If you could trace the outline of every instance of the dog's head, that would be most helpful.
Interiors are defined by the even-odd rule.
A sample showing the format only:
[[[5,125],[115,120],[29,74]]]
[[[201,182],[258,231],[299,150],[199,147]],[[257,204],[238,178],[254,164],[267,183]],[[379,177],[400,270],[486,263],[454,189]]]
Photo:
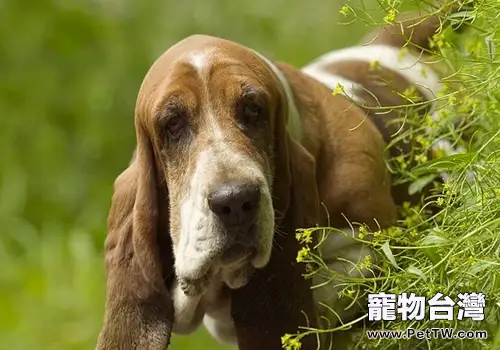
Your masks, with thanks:
[[[281,266],[289,266],[297,249],[296,245],[286,243],[287,235],[274,236],[276,222],[289,234],[294,228],[308,226],[317,211],[318,198],[315,186],[315,159],[300,145],[300,119],[294,105],[291,89],[281,71],[264,57],[248,49],[225,40],[200,35],[187,38],[170,48],[151,67],[142,84],[136,106],[135,120],[137,147],[130,165],[117,179],[109,217],[106,243],[107,297],[104,324],[99,337],[98,349],[105,349],[132,346],[142,349],[163,349],[168,343],[174,320],[171,285],[174,276],[187,296],[200,296],[215,276],[234,289],[247,285],[254,270],[266,266],[270,275],[282,273]],[[274,239],[280,248],[269,264]],[[303,277],[294,274],[290,279]]]
[[[239,288],[247,282],[253,269],[264,267],[269,261],[275,227],[275,217],[285,210],[289,200],[290,177],[285,124],[290,112],[291,98],[276,68],[266,59],[250,50],[228,41],[206,36],[192,36],[175,45],[162,55],[149,71],[140,90],[136,113],[136,127],[139,139],[146,138],[153,149],[156,168],[168,191],[170,214],[170,231],[175,259],[175,274],[188,293],[201,290],[214,275],[220,273],[224,281],[232,288]]]

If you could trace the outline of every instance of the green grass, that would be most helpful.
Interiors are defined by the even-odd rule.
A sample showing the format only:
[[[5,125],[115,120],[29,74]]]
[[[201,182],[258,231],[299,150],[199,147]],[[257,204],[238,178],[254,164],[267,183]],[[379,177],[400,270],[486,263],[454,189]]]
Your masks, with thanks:
[[[102,246],[106,232],[105,227],[114,178],[126,167],[135,144],[133,113],[136,95],[142,79],[150,65],[161,52],[185,36],[196,33],[212,34],[240,42],[270,56],[299,66],[327,51],[356,41],[364,30],[361,25],[337,26],[341,1],[257,0],[244,2],[229,0],[154,1],[4,0],[0,4],[0,155],[0,349],[22,350],[43,349],[58,350],[89,349],[93,347],[102,320],[104,289]],[[175,337],[171,349],[223,349],[202,331],[193,337]]]

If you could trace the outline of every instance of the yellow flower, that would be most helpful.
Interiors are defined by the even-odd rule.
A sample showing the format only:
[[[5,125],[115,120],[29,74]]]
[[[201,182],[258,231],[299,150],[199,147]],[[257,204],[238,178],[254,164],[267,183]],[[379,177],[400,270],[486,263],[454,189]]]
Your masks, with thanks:
[[[297,262],[302,262],[307,259],[310,258],[310,249],[307,247],[303,247],[298,253],[296,258]]]
[[[288,343],[292,336],[291,334],[285,334],[285,335],[281,337],[281,342],[283,345]]]
[[[300,350],[301,346],[300,340],[296,337],[291,337],[293,336],[289,334],[285,334],[281,339],[281,342],[283,346],[286,350]]]
[[[337,83],[335,90],[331,93],[334,95],[336,95],[341,94],[345,92],[344,87],[339,83]]]
[[[417,90],[415,86],[411,86],[403,91],[403,93],[402,93],[405,98],[411,101],[416,102],[417,99],[418,101],[419,96]]]
[[[371,255],[366,255],[364,261],[364,263],[368,268],[371,264]]]
[[[396,11],[394,9],[390,9],[388,13],[384,18],[384,21],[391,24],[395,21],[396,15]]]
[[[371,261],[371,257],[370,255],[366,255],[364,261],[358,264],[359,268],[362,269],[368,269],[370,268],[372,264]]]
[[[380,62],[377,60],[375,60],[370,62],[370,69],[373,70],[378,70],[380,67]]]
[[[358,236],[360,240],[364,239],[364,238],[368,232],[368,231],[365,226],[360,226],[359,229],[359,234]]]
[[[340,10],[339,13],[345,17],[348,15],[351,9],[349,5],[344,4]]]
[[[408,165],[404,157],[405,156],[399,156],[394,159],[399,163],[400,168],[404,170],[405,169],[406,169]]]
[[[423,136],[422,135],[418,135],[416,138],[416,140],[422,147],[422,148],[426,149],[430,147],[430,144],[431,142]]]
[[[312,243],[313,240],[311,234],[312,236],[312,230],[308,229],[309,230],[298,230],[296,234],[296,238],[299,242],[304,243]]]
[[[420,154],[415,156],[415,160],[419,163],[423,163],[427,162],[428,159],[426,155],[424,154]]]
[[[296,338],[295,338],[291,340],[289,344],[289,350],[299,350],[301,347],[301,342]]]

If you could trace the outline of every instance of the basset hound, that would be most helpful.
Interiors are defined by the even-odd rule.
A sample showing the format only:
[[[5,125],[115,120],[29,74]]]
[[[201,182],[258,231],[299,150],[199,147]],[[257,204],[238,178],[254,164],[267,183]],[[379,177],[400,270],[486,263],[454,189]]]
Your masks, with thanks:
[[[318,226],[339,228],[346,233],[331,231],[320,248],[322,256],[331,269],[347,275],[360,277],[368,272],[354,269],[345,261],[360,262],[373,252],[351,238],[358,233],[348,222],[363,223],[373,230],[393,226],[397,220],[396,205],[406,199],[407,190],[393,185],[385,163],[384,149],[399,126],[386,123],[399,115],[397,111],[379,114],[368,107],[408,104],[401,93],[412,86],[423,101],[432,99],[440,87],[438,73],[423,62],[423,50],[428,48],[429,39],[441,25],[438,16],[421,21],[414,17],[379,29],[358,45],[329,53],[301,69],[275,62],[248,48],[227,40],[203,35],[190,36],[168,49],[151,67],[140,88],[135,113],[137,147],[130,165],[115,181],[106,242],[107,296],[104,321],[96,349],[166,349],[172,333],[191,334],[203,323],[214,338],[237,345],[242,350],[277,350],[282,348],[281,337],[287,333],[296,333],[300,326],[319,327],[321,317],[330,317],[330,326],[340,323],[327,308],[318,307],[320,302],[335,310],[343,321],[351,319],[359,309],[345,310],[345,302],[338,297],[335,282],[313,290],[310,285],[322,283],[321,277],[309,281],[302,277],[306,267],[295,259],[301,247],[294,234],[296,229]],[[302,350],[316,349],[318,338],[311,336],[302,339]],[[389,152],[403,152],[405,145],[396,145]],[[332,94],[339,84],[343,85],[342,94]],[[408,41],[408,51],[402,55],[401,48]]]

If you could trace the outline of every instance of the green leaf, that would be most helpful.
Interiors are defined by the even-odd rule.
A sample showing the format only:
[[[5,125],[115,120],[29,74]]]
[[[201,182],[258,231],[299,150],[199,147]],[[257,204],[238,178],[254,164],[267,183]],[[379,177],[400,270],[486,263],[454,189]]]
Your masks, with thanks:
[[[426,275],[423,272],[423,271],[416,267],[412,265],[407,268],[407,272],[409,273],[417,276],[420,277],[425,280],[427,279]]]
[[[423,251],[427,257],[431,260],[433,264],[435,264],[439,263],[440,259],[441,259],[439,254],[436,248],[424,248]]]
[[[411,183],[408,189],[409,196],[410,195],[412,195],[418,192],[419,192],[427,185],[437,177],[437,174],[431,174],[426,176],[418,178],[418,179]]]
[[[441,245],[445,245],[449,243],[449,240],[444,237],[440,236],[436,230],[433,230],[424,238],[421,244],[424,246],[434,245],[438,246]]]
[[[386,256],[393,266],[399,269],[400,269],[390,248],[389,243],[387,240],[382,246],[382,249]]]
[[[438,235],[438,230],[433,230],[422,240],[421,245],[424,246],[443,246],[449,244],[449,240],[443,237]],[[432,247],[428,248],[424,248],[423,250],[427,257],[435,264],[439,263],[441,257],[436,247]]]

